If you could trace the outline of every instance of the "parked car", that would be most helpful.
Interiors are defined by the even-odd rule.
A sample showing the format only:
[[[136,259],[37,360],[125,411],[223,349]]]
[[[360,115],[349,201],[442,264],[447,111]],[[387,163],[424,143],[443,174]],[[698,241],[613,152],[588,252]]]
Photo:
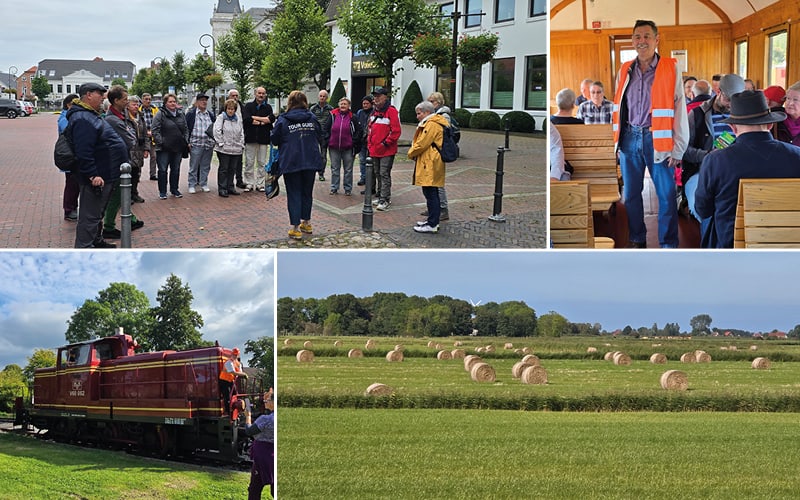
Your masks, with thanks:
[[[23,104],[27,107],[25,108],[30,108],[30,114],[35,114],[39,112],[32,102],[28,101],[23,101]]]
[[[5,116],[11,119],[15,118],[23,113],[23,111],[16,99],[0,98],[0,116]]]
[[[20,114],[24,117],[29,116],[33,113],[33,109],[32,105],[29,104],[31,103],[26,103],[26,101],[17,101],[18,104],[20,108],[21,112]]]

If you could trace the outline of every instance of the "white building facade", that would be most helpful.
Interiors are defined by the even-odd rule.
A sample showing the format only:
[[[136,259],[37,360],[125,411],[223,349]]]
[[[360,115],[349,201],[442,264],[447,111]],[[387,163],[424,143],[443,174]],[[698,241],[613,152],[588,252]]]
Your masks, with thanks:
[[[547,117],[547,75],[548,13],[546,0],[458,0],[454,1],[428,0],[439,5],[442,14],[449,14],[455,10],[462,14],[458,24],[458,35],[476,35],[486,31],[497,33],[499,37],[499,47],[493,61],[474,71],[466,70],[459,66],[456,77],[456,90],[455,107],[450,100],[450,68],[418,68],[410,58],[395,63],[396,72],[393,82],[393,102],[397,107],[402,101],[404,92],[415,79],[422,90],[423,97],[434,91],[440,91],[445,95],[451,108],[464,108],[471,111],[492,110],[501,115],[513,110],[527,112],[536,119],[537,130],[541,130]],[[356,101],[376,87],[383,85],[384,80],[365,58],[353,54],[346,38],[340,33],[334,19],[331,23],[335,62],[331,74],[331,83],[341,79],[351,99]],[[328,11],[331,18],[338,1],[333,0]]]

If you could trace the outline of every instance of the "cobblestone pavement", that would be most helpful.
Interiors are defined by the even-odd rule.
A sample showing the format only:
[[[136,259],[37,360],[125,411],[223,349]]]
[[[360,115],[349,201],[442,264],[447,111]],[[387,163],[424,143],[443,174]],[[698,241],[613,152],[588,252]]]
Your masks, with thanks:
[[[146,225],[132,234],[134,248],[217,248],[224,247],[281,248],[544,248],[546,239],[546,141],[544,135],[510,135],[510,150],[505,152],[501,214],[506,222],[489,221],[493,211],[498,148],[504,145],[504,134],[463,129],[461,142],[462,158],[448,166],[446,182],[451,220],[441,223],[439,234],[418,234],[411,229],[426,206],[420,188],[410,185],[414,164],[405,157],[406,148],[402,148],[393,168],[392,205],[387,212],[373,212],[372,231],[362,231],[363,196],[330,195],[330,170],[326,171],[326,182],[316,182],[312,218],[314,233],[299,241],[287,240],[288,218],[284,193],[267,202],[262,193],[244,193],[239,197],[222,198],[216,195],[216,157],[209,181],[210,193],[187,194],[188,159],[182,165],[180,189],[185,196],[181,199],[159,200],[156,182],[144,176],[139,189],[147,203],[133,205],[133,211]],[[14,120],[0,119],[0,248],[68,248],[73,247],[75,224],[64,220],[62,207],[63,177],[52,164],[52,148],[57,136],[57,115],[44,113]],[[410,142],[415,127],[404,124],[401,141]],[[354,186],[354,195],[361,188]]]

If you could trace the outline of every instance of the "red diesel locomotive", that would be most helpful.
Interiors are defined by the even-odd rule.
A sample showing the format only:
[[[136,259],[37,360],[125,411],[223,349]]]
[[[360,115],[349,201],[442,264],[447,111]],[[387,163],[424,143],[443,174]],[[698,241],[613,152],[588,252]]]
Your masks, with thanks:
[[[219,347],[213,347],[182,351],[166,351],[135,354],[137,343],[121,330],[114,336],[62,346],[58,349],[56,366],[35,370],[32,407],[20,411],[18,419],[39,429],[47,429],[46,436],[59,440],[121,444],[167,456],[203,456],[226,462],[246,462],[249,439],[244,432],[244,423],[239,413],[249,401],[241,378],[235,383],[231,400],[231,408],[225,411],[219,389],[219,374],[232,350]]]

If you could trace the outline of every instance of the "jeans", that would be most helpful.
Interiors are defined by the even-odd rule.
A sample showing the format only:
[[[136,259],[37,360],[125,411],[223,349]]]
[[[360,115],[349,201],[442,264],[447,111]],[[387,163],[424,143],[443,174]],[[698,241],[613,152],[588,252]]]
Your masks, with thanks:
[[[77,211],[80,191],[80,187],[78,183],[78,178],[79,174],[74,174],[70,172],[65,172],[65,184],[63,198],[63,208],[65,212]]]
[[[325,169],[327,166],[328,158],[328,146],[327,142],[323,142],[319,145],[320,149],[320,153],[322,157],[323,163],[323,167],[319,174],[324,176]]]
[[[283,174],[284,182],[287,200],[287,206],[291,225],[295,226],[299,225],[301,221],[309,221],[311,217],[314,183],[318,172],[314,170],[303,170],[294,172]]]
[[[360,173],[360,177],[359,182],[365,182],[366,178],[366,160],[369,155],[368,150],[366,146],[365,146],[360,149],[358,156],[359,158]]]
[[[390,203],[391,195],[391,171],[395,156],[388,156],[386,157],[373,157],[373,168],[376,175],[373,176],[373,184],[379,176],[378,197],[379,201]],[[370,187],[374,190],[374,185]]]
[[[169,180],[170,193],[174,193],[179,192],[179,176],[182,157],[181,152],[168,152],[162,150],[157,152],[158,176],[158,185],[160,195],[165,195],[167,191],[167,180]]]
[[[712,218],[711,217],[705,218],[701,218],[697,213],[695,209],[695,194],[697,189],[699,178],[699,173],[698,173],[691,176],[684,185],[684,192],[687,200],[689,211],[700,223],[700,231],[701,237],[706,234],[710,227]]]
[[[660,247],[678,247],[678,228],[674,168],[668,166],[668,160],[655,164],[652,134],[648,128],[627,126],[622,132],[619,149],[620,165],[624,184],[623,199],[628,216],[629,238],[631,242],[646,243],[646,231],[642,195],[645,167],[647,168],[653,181],[658,199],[658,234]]]
[[[424,186],[423,185],[422,190],[427,202],[428,215],[427,224],[432,227],[435,227],[439,225],[441,212],[440,205],[439,190],[443,188]]]
[[[340,169],[343,168],[344,172],[344,178],[342,184],[345,192],[348,193],[352,191],[353,179],[353,168],[354,158],[352,149],[338,150],[340,149],[329,149],[331,165],[331,191],[338,191],[340,183]]]
[[[114,187],[114,181],[110,182],[106,182],[102,188],[96,188],[90,184],[80,183],[80,207],[79,216],[76,228],[76,233],[75,248],[90,248],[102,241],[102,224],[104,213]]]
[[[204,148],[201,146],[192,146],[190,154],[188,186],[191,188],[197,186],[205,187],[208,183],[208,178],[210,171],[213,152],[213,148]]]
[[[443,187],[439,187],[441,188],[436,188],[438,189],[439,205],[442,210],[447,210],[448,208],[448,202],[445,188]]]
[[[243,182],[247,185],[253,186],[253,188],[264,187],[265,177],[265,171],[264,167],[267,161],[269,150],[269,144],[247,143],[245,146],[245,161],[243,169]]]

